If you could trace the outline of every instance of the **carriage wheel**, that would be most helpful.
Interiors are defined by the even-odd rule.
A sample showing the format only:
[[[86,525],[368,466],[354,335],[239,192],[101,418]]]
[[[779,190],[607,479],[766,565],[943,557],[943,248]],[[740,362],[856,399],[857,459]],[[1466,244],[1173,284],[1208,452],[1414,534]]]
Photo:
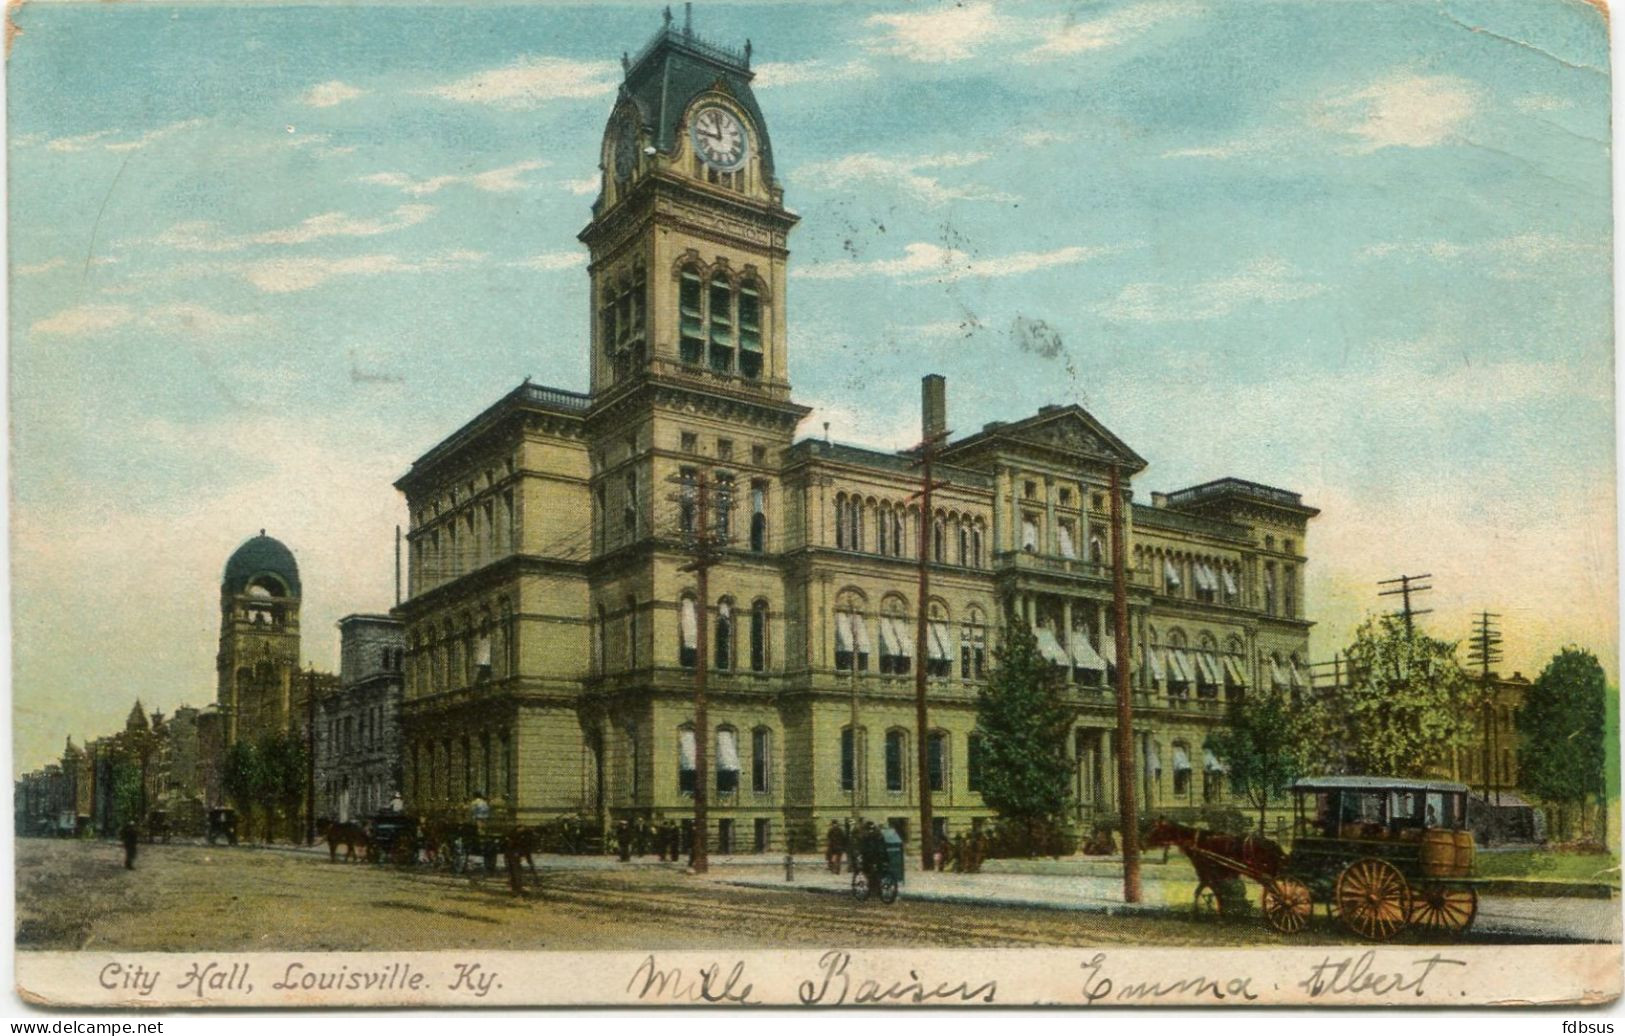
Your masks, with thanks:
[[[861,902],[868,899],[870,895],[870,887],[867,874],[861,870],[854,872],[852,876],[851,887],[853,897]]]
[[[1379,859],[1365,858],[1350,864],[1337,878],[1334,894],[1341,920],[1349,929],[1364,938],[1379,941],[1391,938],[1405,927],[1411,908],[1411,892],[1403,876],[1392,864]]]
[[[1296,879],[1283,878],[1265,882],[1262,886],[1261,905],[1264,918],[1271,927],[1284,934],[1296,934],[1306,927],[1312,912],[1312,897],[1309,887]]]
[[[887,874],[881,877],[879,884],[879,897],[883,903],[889,905],[896,901],[899,891],[899,885],[891,875]]]
[[[1200,920],[1214,920],[1218,918],[1220,913],[1220,908],[1216,893],[1210,885],[1203,883],[1198,885],[1193,895],[1192,912],[1193,919]]]
[[[1475,890],[1469,886],[1430,883],[1414,891],[1409,917],[1410,922],[1452,934],[1458,934],[1469,928],[1476,916],[1477,898]]]

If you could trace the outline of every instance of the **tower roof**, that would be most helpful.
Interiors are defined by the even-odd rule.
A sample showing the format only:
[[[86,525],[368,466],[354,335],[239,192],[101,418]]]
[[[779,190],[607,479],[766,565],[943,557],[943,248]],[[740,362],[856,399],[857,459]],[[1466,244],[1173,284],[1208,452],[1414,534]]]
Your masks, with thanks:
[[[257,577],[270,575],[285,587],[288,596],[300,596],[301,590],[297,564],[291,551],[277,539],[267,536],[262,528],[259,535],[246,541],[235,551],[226,564],[223,577],[222,590],[226,593],[243,593]]]
[[[645,127],[651,131],[653,146],[668,154],[677,142],[679,122],[692,99],[714,87],[726,91],[749,113],[759,137],[757,143],[764,175],[769,183],[774,180],[772,152],[766,122],[751,89],[750,42],[740,52],[707,41],[694,34],[686,21],[682,29],[673,27],[668,6],[663,26],[628,64],[622,93],[637,105]]]

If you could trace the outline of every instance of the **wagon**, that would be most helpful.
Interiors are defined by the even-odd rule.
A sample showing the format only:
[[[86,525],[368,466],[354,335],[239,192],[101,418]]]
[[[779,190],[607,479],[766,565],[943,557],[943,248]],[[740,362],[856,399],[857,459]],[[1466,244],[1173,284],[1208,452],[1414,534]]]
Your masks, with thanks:
[[[389,862],[404,866],[414,864],[417,860],[419,844],[416,820],[402,813],[386,812],[378,814],[368,822],[369,837],[367,843],[366,853],[369,863]]]
[[[1285,933],[1301,930],[1318,900],[1350,930],[1367,939],[1386,940],[1411,924],[1454,936],[1469,929],[1477,913],[1477,895],[1472,875],[1476,843],[1466,825],[1468,788],[1460,783],[1380,777],[1326,777],[1301,779],[1293,785],[1295,823],[1293,849],[1277,875],[1263,887],[1263,915],[1272,926]]]

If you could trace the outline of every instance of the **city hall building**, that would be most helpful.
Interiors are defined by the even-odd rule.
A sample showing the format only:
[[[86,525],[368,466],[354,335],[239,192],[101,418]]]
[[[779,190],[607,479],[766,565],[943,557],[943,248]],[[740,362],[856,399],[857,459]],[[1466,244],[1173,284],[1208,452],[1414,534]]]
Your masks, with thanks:
[[[408,597],[397,609],[407,643],[401,757],[409,809],[459,811],[480,791],[500,815],[528,824],[577,813],[605,826],[634,816],[688,818],[696,775],[693,692],[701,608],[707,617],[710,826],[714,850],[761,851],[807,846],[834,819],[889,820],[915,842],[919,795],[931,794],[938,831],[952,836],[991,816],[979,793],[975,706],[1005,620],[1031,624],[1043,653],[1065,672],[1072,706],[1075,818],[1081,829],[1117,813],[1117,754],[1132,751],[1142,809],[1171,815],[1234,801],[1208,740],[1233,696],[1306,686],[1305,525],[1317,512],[1289,491],[1229,478],[1133,502],[1133,478],[1147,463],[1081,407],[1052,407],[945,442],[937,450],[932,514],[919,515],[920,472],[912,456],[794,436],[808,409],[793,401],[787,348],[787,240],[798,218],[785,207],[766,120],[751,90],[750,55],[710,44],[668,22],[626,68],[601,144],[602,189],[580,238],[590,250],[591,382],[587,394],[525,382],[419,458],[396,484],[410,508]],[[1108,483],[1114,465],[1124,480],[1132,659],[1114,657]],[[928,788],[916,779],[915,670],[929,676]],[[1114,669],[1129,664],[1137,731],[1130,745],[1116,739]],[[691,544],[700,524],[727,540],[699,600]],[[919,536],[929,558],[928,650],[916,658]],[[926,378],[927,427],[945,427],[943,384]]]

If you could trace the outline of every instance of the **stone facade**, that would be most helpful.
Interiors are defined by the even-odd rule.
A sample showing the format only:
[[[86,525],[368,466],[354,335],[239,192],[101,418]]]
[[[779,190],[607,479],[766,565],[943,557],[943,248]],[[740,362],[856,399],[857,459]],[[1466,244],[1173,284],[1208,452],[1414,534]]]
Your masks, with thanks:
[[[317,814],[342,821],[377,813],[389,804],[393,794],[402,788],[400,720],[405,645],[401,622],[387,615],[353,614],[340,620],[341,660],[337,689],[319,698],[317,706],[316,761]]]
[[[926,664],[930,679],[929,781],[938,831],[953,835],[990,815],[975,786],[974,704],[1006,616],[1031,624],[1072,683],[1077,823],[1115,815],[1117,781],[1107,513],[1110,469],[1119,470],[1127,515],[1138,800],[1146,811],[1172,813],[1232,802],[1219,761],[1203,750],[1231,695],[1305,685],[1308,627],[1302,591],[1311,508],[1288,491],[1230,478],[1134,503],[1133,479],[1147,463],[1080,407],[1047,407],[1023,421],[996,423],[940,447],[933,512],[922,525],[914,497],[921,478],[910,456],[793,437],[807,410],[791,401],[786,343],[786,237],[797,218],[785,209],[745,57],[666,28],[629,68],[604,136],[602,192],[581,238],[591,250],[591,393],[523,384],[420,458],[397,483],[411,512],[409,598],[396,610],[406,626],[405,772],[409,803],[422,812],[461,810],[475,789],[488,789],[499,814],[524,823],[580,812],[602,825],[636,815],[685,817],[693,807],[693,635],[701,606],[709,628],[712,837],[718,850],[781,850],[856,812],[919,837],[913,667]],[[710,494],[708,523],[731,538],[700,603],[687,547],[702,480]],[[748,144],[737,166],[725,168],[698,152],[691,119],[712,108],[741,125]],[[914,658],[921,528],[930,560],[928,659]],[[945,393],[928,379],[929,425],[945,426]]]

